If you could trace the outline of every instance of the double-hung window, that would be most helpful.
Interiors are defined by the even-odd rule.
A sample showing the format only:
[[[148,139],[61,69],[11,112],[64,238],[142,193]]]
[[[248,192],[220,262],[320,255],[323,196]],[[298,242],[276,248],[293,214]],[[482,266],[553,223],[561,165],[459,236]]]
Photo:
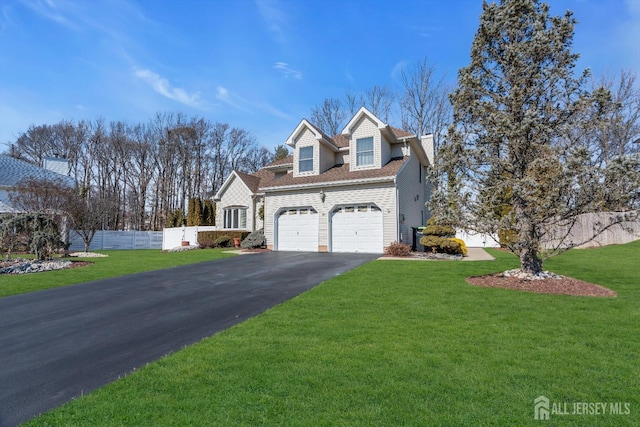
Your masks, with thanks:
[[[246,229],[247,208],[237,207],[232,208],[226,208],[224,211],[224,229]]]
[[[361,138],[356,140],[356,167],[365,166],[372,166],[374,163],[374,150],[373,137],[369,137],[365,138]]]
[[[313,171],[313,147],[311,146],[309,147],[303,147],[299,149],[299,172],[308,172]]]

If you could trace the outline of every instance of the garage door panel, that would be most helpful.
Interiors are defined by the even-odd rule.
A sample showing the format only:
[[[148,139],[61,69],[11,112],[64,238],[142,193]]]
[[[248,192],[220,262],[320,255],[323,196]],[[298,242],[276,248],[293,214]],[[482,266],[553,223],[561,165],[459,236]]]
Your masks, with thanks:
[[[315,210],[308,208],[290,208],[282,211],[277,220],[278,239],[277,250],[282,251],[307,251],[318,252],[318,218],[319,216]]]
[[[368,205],[361,205],[347,206],[338,208],[333,211],[331,227],[332,247],[332,252],[348,252],[383,253],[383,230],[382,213],[378,207],[373,204]]]

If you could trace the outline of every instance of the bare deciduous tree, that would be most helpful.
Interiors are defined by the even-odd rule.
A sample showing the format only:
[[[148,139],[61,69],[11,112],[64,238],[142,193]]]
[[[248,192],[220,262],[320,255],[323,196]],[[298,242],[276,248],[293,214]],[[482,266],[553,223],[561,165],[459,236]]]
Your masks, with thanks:
[[[452,109],[448,98],[449,92],[441,79],[437,79],[435,75],[435,67],[425,58],[407,68],[402,68],[400,77],[404,89],[401,100],[402,128],[420,136],[433,133],[436,152],[447,129],[452,120]]]
[[[321,105],[312,108],[310,120],[314,125],[319,127],[324,132],[331,136],[335,135],[341,131],[347,117],[347,113],[341,100],[337,98],[325,98]]]

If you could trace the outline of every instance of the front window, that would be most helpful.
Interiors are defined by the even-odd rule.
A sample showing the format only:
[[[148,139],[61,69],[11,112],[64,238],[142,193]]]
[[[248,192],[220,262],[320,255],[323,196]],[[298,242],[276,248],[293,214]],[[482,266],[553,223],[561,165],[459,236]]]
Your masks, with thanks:
[[[356,139],[356,166],[370,166],[374,164],[374,156],[373,137],[366,138]]]
[[[299,172],[306,172],[313,171],[313,147],[303,147],[299,149]]]
[[[235,208],[226,208],[224,211],[224,229],[246,229],[247,208],[237,207]]]

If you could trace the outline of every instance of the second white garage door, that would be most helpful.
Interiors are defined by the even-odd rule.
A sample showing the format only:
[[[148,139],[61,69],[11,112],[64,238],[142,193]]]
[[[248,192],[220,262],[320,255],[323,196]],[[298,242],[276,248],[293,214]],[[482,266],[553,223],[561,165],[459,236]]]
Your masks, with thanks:
[[[332,213],[331,230],[332,242],[332,252],[348,252],[383,253],[383,223],[381,210],[375,204],[360,204],[335,208]]]
[[[284,210],[279,214],[277,222],[278,237],[277,250],[282,251],[303,251],[318,252],[318,214],[316,210],[311,208],[290,208]]]

